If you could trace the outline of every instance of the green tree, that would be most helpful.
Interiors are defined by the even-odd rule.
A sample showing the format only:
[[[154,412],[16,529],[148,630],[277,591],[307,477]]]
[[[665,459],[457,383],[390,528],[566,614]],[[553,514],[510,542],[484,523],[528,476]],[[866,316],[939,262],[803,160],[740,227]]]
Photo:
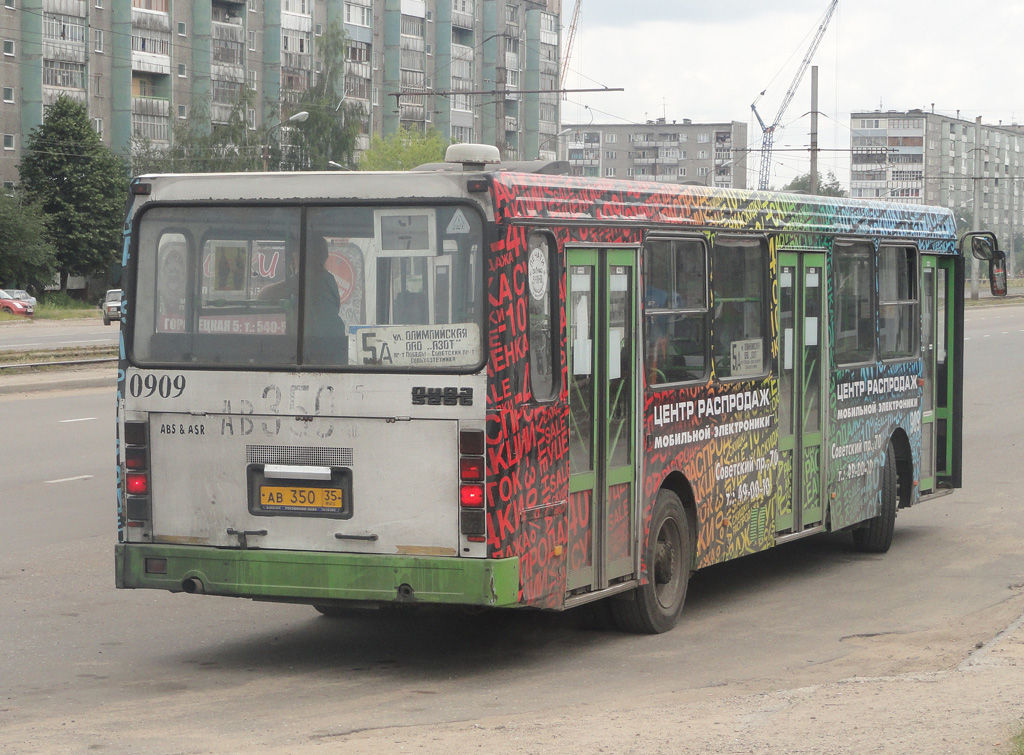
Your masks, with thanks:
[[[436,129],[431,129],[425,134],[409,129],[403,128],[383,138],[375,135],[369,149],[363,154],[358,166],[360,170],[408,170],[422,164],[443,161],[445,152],[449,143]]]
[[[30,288],[38,292],[51,283],[57,270],[56,251],[45,237],[45,217],[38,204],[23,204],[17,197],[3,193],[0,197],[0,284],[13,287]]]
[[[847,192],[842,188],[838,180],[832,171],[829,172],[826,180],[819,175],[817,195],[843,197],[847,196]],[[782,191],[806,193],[810,193],[810,173],[799,175],[789,183],[783,187]]]
[[[55,249],[62,292],[66,290],[68,276],[105,273],[120,254],[124,208],[128,185],[126,166],[110,149],[104,146],[90,122],[84,105],[61,94],[47,111],[42,123],[29,134],[20,171],[22,189],[30,202],[37,202],[45,215],[45,237]]]
[[[322,66],[314,82],[298,101],[295,107],[296,112],[304,111],[310,114],[306,120],[291,127],[289,131],[288,148],[281,152],[280,170],[326,170],[332,162],[348,167],[353,167],[356,142],[365,113],[361,105],[344,101],[343,88],[346,37],[341,25],[333,22],[316,41],[316,56]],[[279,148],[272,140],[268,140],[275,151]]]

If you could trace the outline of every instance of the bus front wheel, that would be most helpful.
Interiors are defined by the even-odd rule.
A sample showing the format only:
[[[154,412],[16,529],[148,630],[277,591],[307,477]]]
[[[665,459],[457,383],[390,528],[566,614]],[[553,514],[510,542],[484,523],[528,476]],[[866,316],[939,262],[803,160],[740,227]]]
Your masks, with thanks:
[[[688,515],[677,494],[662,488],[657,497],[645,546],[645,562],[647,569],[647,583],[637,588],[628,595],[611,599],[610,603],[616,623],[622,630],[640,633],[662,633],[671,629],[676,623],[685,599],[694,556],[693,536]]]
[[[898,503],[898,479],[894,447],[890,441],[887,447],[882,473],[881,498],[881,510],[878,516],[868,520],[860,527],[852,531],[854,547],[859,551],[867,553],[884,553],[889,550],[892,540]]]

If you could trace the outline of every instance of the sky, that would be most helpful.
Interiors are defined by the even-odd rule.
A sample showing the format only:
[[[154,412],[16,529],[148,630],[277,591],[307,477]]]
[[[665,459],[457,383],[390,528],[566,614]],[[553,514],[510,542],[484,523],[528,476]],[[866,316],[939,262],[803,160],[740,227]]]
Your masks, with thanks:
[[[563,96],[562,119],[564,124],[641,123],[660,117],[697,122],[746,121],[750,148],[760,149],[762,132],[750,108],[753,101],[766,124],[774,121],[831,0],[582,0],[565,88],[622,87],[624,92],[570,93]],[[831,169],[844,186],[849,186],[850,112],[921,109],[973,121],[978,115],[988,125],[1024,123],[1024,48],[1018,43],[1024,28],[1024,4],[1016,0],[840,0],[811,63],[818,66],[819,170],[823,176]],[[810,76],[809,67],[775,133],[771,185],[777,188],[809,170]],[[576,0],[562,0],[563,46]],[[755,152],[748,161],[748,186],[756,186],[760,160]]]

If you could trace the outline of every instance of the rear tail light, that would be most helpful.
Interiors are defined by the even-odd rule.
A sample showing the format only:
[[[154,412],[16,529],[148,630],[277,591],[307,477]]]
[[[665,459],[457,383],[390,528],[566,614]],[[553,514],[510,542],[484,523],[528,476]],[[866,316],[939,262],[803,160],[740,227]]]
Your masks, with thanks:
[[[124,428],[125,452],[125,475],[124,479],[125,497],[125,514],[127,527],[138,528],[144,527],[152,518],[149,484],[148,453],[148,424],[144,422],[126,422]]]
[[[485,492],[485,439],[483,430],[462,430],[459,435],[460,513],[460,531],[471,542],[484,542],[486,533]]]
[[[472,484],[463,484],[460,489],[460,503],[463,507],[472,508],[482,508],[484,505],[484,489],[482,485]]]
[[[126,474],[126,490],[129,495],[148,495],[148,475],[144,472],[131,472]]]
[[[482,482],[484,479],[484,459],[481,457],[464,457],[460,459],[460,479],[463,481],[477,481]]]

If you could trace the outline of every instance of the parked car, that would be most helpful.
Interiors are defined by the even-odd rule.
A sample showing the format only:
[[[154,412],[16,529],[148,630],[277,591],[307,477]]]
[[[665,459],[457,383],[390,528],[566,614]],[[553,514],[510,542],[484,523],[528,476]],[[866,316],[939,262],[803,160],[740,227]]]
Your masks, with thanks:
[[[34,313],[34,304],[15,298],[5,291],[0,289],[0,311],[5,311],[13,314],[31,317]]]
[[[115,289],[113,290],[108,290],[104,298],[102,306],[103,318],[104,324],[109,326],[113,320],[120,320],[121,312],[122,289]]]
[[[4,289],[12,298],[28,302],[34,309],[37,305],[37,299],[29,294],[28,291],[8,288]]]

